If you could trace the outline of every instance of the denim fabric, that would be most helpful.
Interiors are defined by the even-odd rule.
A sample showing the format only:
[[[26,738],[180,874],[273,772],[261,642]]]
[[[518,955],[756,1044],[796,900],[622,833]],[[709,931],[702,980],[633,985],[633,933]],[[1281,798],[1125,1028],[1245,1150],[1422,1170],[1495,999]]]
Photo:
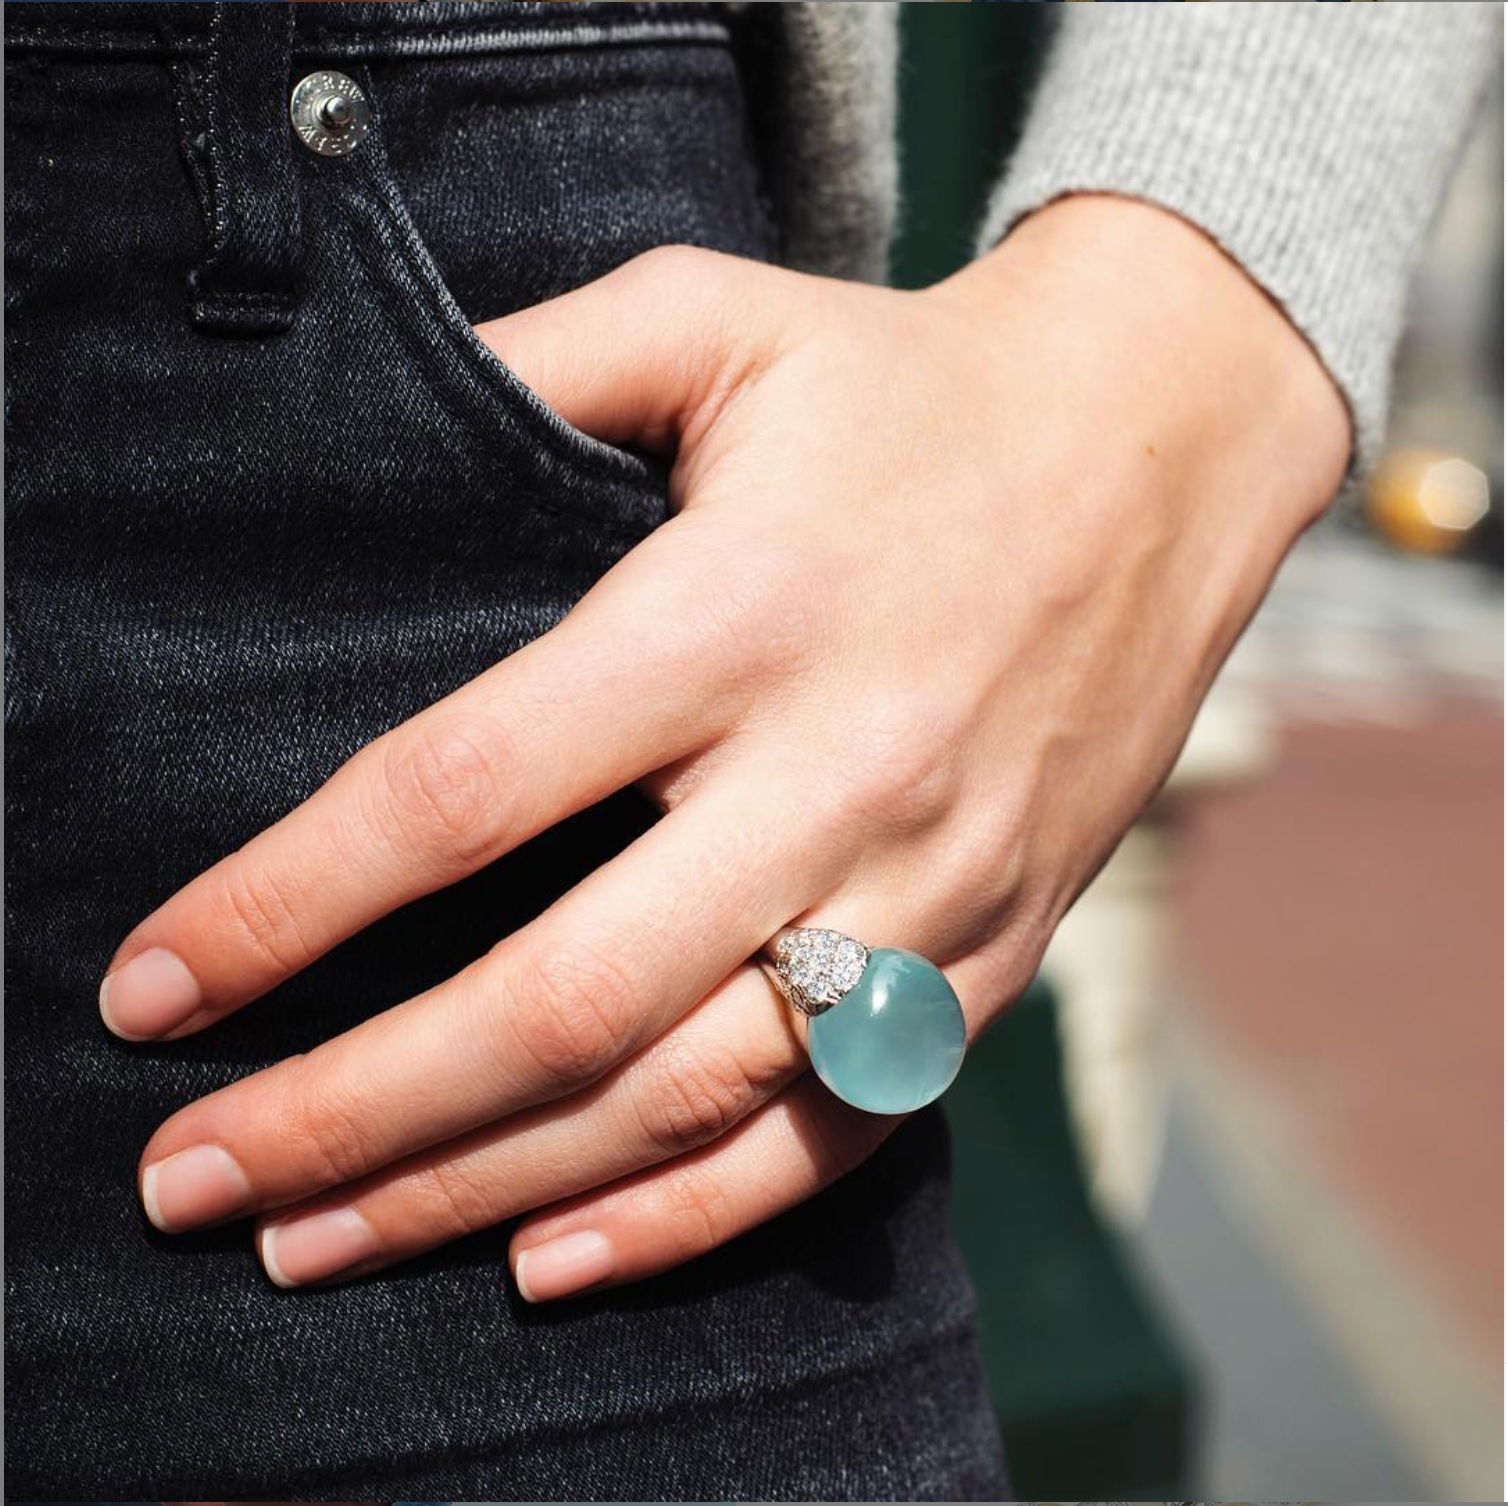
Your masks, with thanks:
[[[584,283],[651,245],[679,240],[764,259],[779,254],[754,162],[735,53],[715,5],[297,6],[288,73],[258,74],[274,35],[261,20],[191,5],[7,5],[6,235],[8,812],[7,1015],[7,1495],[463,1499],[998,1498],[1007,1488],[975,1346],[972,1294],[948,1231],[947,1135],[936,1111],[919,1114],[871,1162],[827,1193],[711,1257],[635,1288],[532,1310],[509,1287],[502,1227],[344,1288],[284,1293],[260,1274],[244,1223],[185,1237],[156,1235],[134,1194],[135,1161],[154,1126],[194,1098],[322,1041],[449,976],[643,832],[654,813],[626,791],[547,832],[474,878],[376,925],[252,1008],[182,1044],[128,1045],[106,1034],[94,1005],[101,970],[127,929],[193,876],[308,796],[356,749],[545,631],[668,511],[663,468],[575,432],[495,361],[469,326]],[[289,83],[320,65],[352,71],[376,107],[371,134],[348,158],[319,158],[294,140],[285,115]],[[211,264],[217,298],[279,285],[292,317],[242,329],[195,314]],[[259,204],[225,230],[225,194]]]

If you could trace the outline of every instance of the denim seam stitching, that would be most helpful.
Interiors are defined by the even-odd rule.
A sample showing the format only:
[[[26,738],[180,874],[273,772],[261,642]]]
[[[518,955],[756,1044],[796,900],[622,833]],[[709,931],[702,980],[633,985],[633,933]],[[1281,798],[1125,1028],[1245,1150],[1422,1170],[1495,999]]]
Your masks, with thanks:
[[[525,389],[499,395],[510,399],[509,410],[556,459],[575,468],[586,471],[596,478],[612,481],[634,481],[636,477],[614,473],[602,460],[590,454],[568,450],[551,428],[541,423],[529,407],[516,405],[521,398],[526,404]],[[412,312],[454,352],[466,360],[480,354],[462,334],[416,297],[411,307]],[[403,269],[410,284],[410,292],[440,294],[440,288],[425,288],[429,281],[414,264],[405,225],[399,222],[388,227],[399,231]],[[488,396],[478,375],[468,371],[464,373],[466,384],[473,394],[487,400]],[[379,276],[376,280],[379,299],[388,302],[388,295]],[[499,375],[505,378],[512,375],[508,368],[499,360]]]
[[[389,56],[399,57],[427,50],[438,54],[489,50],[525,52],[636,45],[643,42],[679,42],[693,44],[724,44],[730,39],[726,25],[718,22],[670,22],[666,21],[603,26],[583,23],[574,28],[552,28],[535,32],[507,28],[479,27],[413,32],[396,29],[346,33],[333,32],[316,47],[313,35],[302,50],[321,50],[336,54],[374,43],[390,44]]]
[[[199,82],[194,70],[186,65],[183,59],[175,59],[168,68],[174,90],[174,109],[180,137],[180,148],[185,158],[191,183],[200,212],[200,221],[207,229],[212,193],[205,168],[194,145],[194,124],[190,119],[190,102],[198,96]]]
[[[632,476],[614,476],[589,459],[561,451],[553,435],[541,432],[535,423],[526,421],[527,410],[509,401],[505,411],[554,458],[570,468],[594,479],[633,484]],[[602,528],[608,528],[637,540],[645,531],[605,510],[574,507],[551,496],[533,496],[528,499],[527,508],[540,514],[564,516]],[[368,274],[369,282],[388,320],[402,330],[405,325],[403,311],[396,309],[384,284],[380,255],[375,262],[363,235],[359,232],[353,242]],[[458,409],[454,397],[420,359],[414,363],[432,397],[453,420],[472,433],[476,428],[475,419]],[[472,353],[460,344],[458,336],[440,323],[416,297],[408,312],[431,329],[438,327],[451,351],[464,358]],[[464,379],[472,397],[485,402],[490,400],[478,376],[466,372]],[[376,229],[357,212],[350,219],[367,232]],[[412,283],[415,274],[405,263],[402,275]],[[395,255],[395,248],[385,241],[382,249]],[[503,403],[506,397],[499,393],[494,400]],[[383,239],[381,230],[376,230],[379,240]]]
[[[385,150],[382,104],[368,69],[362,70],[373,117],[374,133],[370,164],[385,227],[397,237],[400,264],[412,285],[432,296],[433,303],[421,297],[413,301],[414,310],[468,362],[467,383],[486,399],[484,378],[468,364],[479,357],[490,361],[495,381],[505,388],[511,410],[559,460],[608,479],[635,482],[649,479],[648,468],[588,435],[575,430],[560,431],[566,420],[545,407],[542,400],[509,366],[484,346],[460,309],[418,233]]]
[[[215,264],[223,252],[226,236],[227,215],[225,205],[226,185],[219,132],[220,116],[218,97],[221,65],[221,46],[223,39],[223,3],[214,7],[207,71],[206,89],[207,101],[206,150],[208,158],[212,208],[209,249],[205,260],[197,270],[201,276]]]
[[[417,310],[430,326],[437,329],[456,352],[466,358],[486,356],[497,363],[498,379],[508,387],[518,417],[559,460],[609,481],[637,482],[645,477],[641,469],[582,447],[560,432],[548,413],[539,411],[539,398],[498,356],[479,347],[479,337],[455,327],[437,311],[420,303]],[[448,290],[434,286],[417,258],[413,230],[404,217],[396,221],[410,277],[422,288],[429,283],[431,293],[451,299]],[[479,374],[469,377],[469,385],[480,388],[482,379]]]
[[[602,26],[582,23],[575,29],[557,27],[533,37],[520,29],[474,27],[416,32],[371,27],[342,33],[330,27],[327,39],[302,27],[294,34],[293,52],[299,56],[320,52],[330,55],[359,54],[361,49],[395,42],[408,44],[377,55],[387,57],[453,54],[466,51],[520,52],[635,45],[658,41],[702,45],[727,43],[731,34],[720,22],[679,22],[667,21]],[[4,41],[6,51],[38,50],[68,53],[113,52],[152,58],[166,53],[177,56],[204,56],[212,43],[194,33],[98,28],[71,33],[43,27],[17,27],[6,30]]]
[[[369,158],[377,217],[362,215],[360,201],[346,203],[352,222],[376,234],[406,282],[410,298],[405,308],[443,341],[463,365],[466,385],[473,398],[506,404],[506,411],[553,457],[576,472],[621,485],[655,487],[656,477],[649,465],[584,433],[579,436],[603,453],[581,447],[563,419],[553,413],[524,381],[480,342],[443,282],[428,274],[427,259],[392,174],[379,136],[374,133]],[[634,537],[642,534],[639,528],[595,509],[577,509],[548,502],[542,506],[599,524],[605,519]],[[403,311],[394,309],[381,271],[364,255],[370,280],[390,317],[402,325]],[[421,362],[428,387],[452,416],[465,423]],[[482,358],[493,362],[498,393],[490,392],[488,379],[472,364]],[[381,106],[369,79],[365,80],[377,130],[381,129]],[[455,311],[455,321],[443,317],[447,303]]]

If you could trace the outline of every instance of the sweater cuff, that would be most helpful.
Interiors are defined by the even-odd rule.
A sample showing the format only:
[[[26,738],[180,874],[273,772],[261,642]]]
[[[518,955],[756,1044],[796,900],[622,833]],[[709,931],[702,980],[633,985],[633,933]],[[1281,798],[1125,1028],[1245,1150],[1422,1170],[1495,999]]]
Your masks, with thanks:
[[[1443,5],[1420,1],[1370,6],[1264,4],[1075,6],[1064,11],[1021,140],[988,206],[977,249],[987,251],[1025,215],[1069,192],[1109,192],[1149,200],[1184,217],[1211,237],[1274,299],[1316,351],[1347,402],[1352,422],[1352,480],[1376,460],[1385,428],[1393,357],[1403,321],[1409,281],[1495,56],[1500,52],[1500,6],[1493,0]]]

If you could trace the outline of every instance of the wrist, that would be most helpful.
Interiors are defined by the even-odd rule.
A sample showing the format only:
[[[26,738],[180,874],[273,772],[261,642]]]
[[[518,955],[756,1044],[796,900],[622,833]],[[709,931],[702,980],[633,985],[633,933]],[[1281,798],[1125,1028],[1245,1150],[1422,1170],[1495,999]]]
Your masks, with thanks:
[[[927,293],[967,308],[974,328],[999,333],[1041,317],[1065,326],[1063,344],[1036,345],[1041,358],[1069,366],[1083,360],[1092,380],[1131,387],[1146,401],[1145,430],[1181,435],[1177,453],[1193,482],[1259,496],[1268,516],[1292,538],[1322,513],[1343,478],[1351,447],[1351,422],[1344,400],[1313,348],[1272,299],[1202,231],[1171,212],[1145,202],[1103,194],[1062,197],[1025,218],[998,247]],[[1043,369],[1044,381],[1055,381],[1056,370]]]

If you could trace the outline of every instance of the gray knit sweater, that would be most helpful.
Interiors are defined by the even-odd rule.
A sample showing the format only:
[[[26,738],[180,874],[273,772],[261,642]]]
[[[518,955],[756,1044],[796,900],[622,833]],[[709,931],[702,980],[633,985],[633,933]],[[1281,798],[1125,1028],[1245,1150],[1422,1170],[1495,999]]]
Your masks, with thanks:
[[[1366,468],[1380,442],[1409,278],[1492,65],[1503,46],[1498,0],[1342,5],[1272,1],[1261,4],[1055,6],[1057,29],[1022,137],[991,198],[977,244],[983,252],[1029,212],[1068,192],[1095,190],[1138,196],[1179,213],[1219,242],[1283,308],[1317,351],[1350,405],[1354,426],[1354,469]],[[774,189],[793,265],[843,276],[882,280],[897,209],[895,130],[897,4],[812,2],[776,5],[785,57],[775,75],[784,96],[774,116]]]

